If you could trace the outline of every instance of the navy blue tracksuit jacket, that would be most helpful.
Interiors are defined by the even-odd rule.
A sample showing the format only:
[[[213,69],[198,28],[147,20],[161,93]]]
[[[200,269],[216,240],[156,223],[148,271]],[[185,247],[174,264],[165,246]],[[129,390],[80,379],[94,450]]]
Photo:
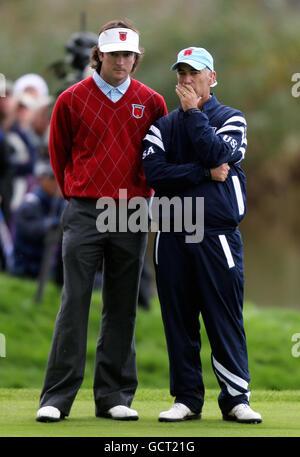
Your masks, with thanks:
[[[250,394],[247,350],[242,311],[244,282],[242,241],[238,226],[246,213],[245,176],[240,164],[245,155],[247,143],[246,134],[246,121],[244,115],[239,111],[219,103],[214,94],[204,105],[203,110],[189,110],[185,112],[180,107],[161,119],[151,126],[144,140],[143,163],[148,184],[155,190],[155,198],[179,196],[185,206],[184,197],[204,198],[204,236],[201,242],[187,244],[184,230],[179,233],[174,230],[157,232],[154,250],[154,262],[156,270],[156,278],[170,361],[170,391],[176,402],[182,402],[195,412],[201,412],[204,400],[204,390],[200,353],[201,344],[199,314],[201,313],[210,342],[212,353],[212,365],[221,389],[218,400],[221,411],[226,414],[238,403],[248,403]],[[211,180],[209,170],[226,162],[230,163],[230,171],[224,183]]]

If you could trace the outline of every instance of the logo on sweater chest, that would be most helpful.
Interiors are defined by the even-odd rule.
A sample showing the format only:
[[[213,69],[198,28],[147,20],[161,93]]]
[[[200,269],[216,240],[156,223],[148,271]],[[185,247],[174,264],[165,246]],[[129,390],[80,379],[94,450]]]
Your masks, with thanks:
[[[144,113],[145,107],[145,106],[137,104],[132,104],[132,116],[138,119],[142,118]]]

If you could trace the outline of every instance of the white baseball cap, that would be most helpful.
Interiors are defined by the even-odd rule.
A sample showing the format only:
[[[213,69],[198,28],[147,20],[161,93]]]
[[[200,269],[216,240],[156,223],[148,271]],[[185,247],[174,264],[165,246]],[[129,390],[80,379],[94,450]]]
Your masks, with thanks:
[[[114,28],[103,31],[99,36],[98,43],[99,50],[102,52],[108,52],[125,51],[134,52],[140,54],[139,45],[139,36],[136,32],[131,29],[127,28]]]
[[[45,80],[39,75],[34,73],[30,73],[22,76],[18,78],[15,82],[13,86],[13,94],[20,103],[29,108],[37,110],[42,107],[49,105],[53,101],[53,97],[49,95],[49,91],[48,86]],[[27,91],[32,88],[37,92],[36,96],[33,95]]]
[[[17,96],[21,94],[25,90],[30,87],[33,87],[38,91],[39,95],[44,96],[48,96],[49,94],[48,86],[45,80],[39,75],[34,73],[30,73],[22,76],[17,79],[14,84],[13,91],[14,95]]]
[[[197,47],[190,47],[181,50],[177,56],[177,61],[171,66],[171,70],[177,70],[179,63],[185,63],[189,65],[193,68],[197,70],[201,70],[207,68],[212,71],[214,71],[214,61],[212,56],[206,49]],[[217,81],[210,85],[213,87],[217,85]]]

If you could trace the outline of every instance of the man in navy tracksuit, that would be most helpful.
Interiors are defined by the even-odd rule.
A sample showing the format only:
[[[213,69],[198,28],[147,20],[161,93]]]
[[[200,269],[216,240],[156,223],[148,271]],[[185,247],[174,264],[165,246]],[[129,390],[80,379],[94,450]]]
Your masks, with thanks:
[[[182,105],[151,126],[144,140],[143,164],[148,182],[155,191],[155,198],[180,196],[184,208],[186,197],[192,197],[193,202],[199,197],[204,197],[204,235],[202,241],[187,242],[186,231],[177,232],[174,228],[174,219],[169,232],[161,230],[156,235],[154,254],[157,285],[166,337],[170,364],[170,391],[175,400],[173,406],[159,415],[159,421],[177,421],[200,418],[204,399],[204,390],[200,354],[201,345],[199,316],[201,312],[212,350],[212,365],[221,389],[218,401],[224,419],[247,423],[258,423],[262,421],[261,415],[250,408],[248,384],[250,380],[246,340],[243,321],[243,245],[238,226],[246,212],[245,177],[240,165],[246,150],[246,119],[240,111],[220,104],[210,89],[216,82],[212,56],[204,48],[188,48],[179,52],[176,63],[172,66],[172,70],[177,70],[178,84],[175,89]]]

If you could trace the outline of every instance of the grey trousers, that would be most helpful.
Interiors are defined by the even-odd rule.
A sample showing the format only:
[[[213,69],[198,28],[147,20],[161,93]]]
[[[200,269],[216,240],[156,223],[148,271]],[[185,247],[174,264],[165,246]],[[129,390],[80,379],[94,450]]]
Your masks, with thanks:
[[[94,383],[95,414],[99,415],[115,405],[131,406],[137,386],[137,377],[134,335],[139,285],[147,241],[147,233],[115,232],[99,233],[96,227],[96,220],[99,213],[95,201],[84,199],[72,198],[67,206],[63,215],[63,247],[64,281],[61,306],[57,316],[45,377],[40,399],[40,407],[49,405],[57,407],[65,416],[69,415],[72,404],[83,380],[86,358],[87,335],[89,311],[95,273],[103,261],[102,299],[103,303],[101,325],[96,351]]]

